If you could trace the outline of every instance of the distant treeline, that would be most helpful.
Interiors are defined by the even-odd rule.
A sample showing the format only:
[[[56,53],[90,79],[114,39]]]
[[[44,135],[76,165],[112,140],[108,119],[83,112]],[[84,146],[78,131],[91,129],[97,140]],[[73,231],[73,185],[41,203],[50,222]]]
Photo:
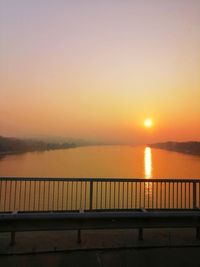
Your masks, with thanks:
[[[200,142],[195,141],[185,142],[174,142],[170,141],[168,142],[152,144],[149,145],[150,147],[155,148],[163,149],[173,151],[190,154],[195,155],[200,155]]]
[[[4,137],[0,136],[0,154],[13,153],[27,152],[36,151],[40,151],[56,149],[60,149],[76,147],[76,144],[72,143],[65,143],[67,142],[59,143],[51,143],[43,141],[30,140]]]

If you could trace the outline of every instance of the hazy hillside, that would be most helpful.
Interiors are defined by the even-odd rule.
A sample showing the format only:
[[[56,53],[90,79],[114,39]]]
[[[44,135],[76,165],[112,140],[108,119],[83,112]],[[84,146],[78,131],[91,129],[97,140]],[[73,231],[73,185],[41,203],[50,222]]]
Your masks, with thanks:
[[[168,150],[173,151],[190,154],[196,155],[200,155],[200,142],[195,141],[185,142],[178,142],[168,141],[170,142],[158,143],[154,144],[150,144],[149,146],[155,148],[164,149]]]
[[[52,143],[43,141],[16,139],[18,138],[12,138],[4,137],[0,136],[0,152],[1,154],[8,153],[26,152],[31,151],[41,151],[53,149],[69,148],[77,146],[73,143],[65,143],[67,142],[59,143]]]

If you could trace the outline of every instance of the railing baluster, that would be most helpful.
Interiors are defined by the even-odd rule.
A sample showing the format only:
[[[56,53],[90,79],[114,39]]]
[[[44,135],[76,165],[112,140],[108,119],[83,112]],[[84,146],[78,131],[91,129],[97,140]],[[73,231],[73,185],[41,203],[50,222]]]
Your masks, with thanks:
[[[176,207],[178,210],[178,181],[176,184]]]
[[[116,191],[116,182],[114,182],[114,202],[113,207],[115,210],[115,205]]]
[[[24,210],[23,208],[24,212],[26,208],[26,184],[27,182],[25,180],[24,184],[25,182],[24,187]]]
[[[82,205],[82,182],[79,183],[80,187],[79,186],[80,190],[80,199],[79,206],[79,210],[82,210],[83,206]]]
[[[153,209],[154,207],[154,182],[152,182],[151,194],[152,202],[151,208]]]
[[[98,209],[98,193],[99,189],[98,191],[99,185],[97,181],[96,183],[96,209]],[[91,198],[90,197],[90,199],[91,199]]]
[[[30,210],[30,206],[32,193],[31,188],[32,183],[33,182],[29,181],[29,199],[28,206],[28,210]]]
[[[186,197],[186,183],[184,183],[185,191],[185,199],[184,208],[186,209],[187,208]]]
[[[140,209],[142,204],[141,203],[142,198],[141,189],[141,183],[139,183],[139,207]]]
[[[35,207],[36,195],[34,194],[36,194],[35,190],[36,192],[36,183],[37,182],[33,181],[33,211],[35,211]]]
[[[134,195],[135,201],[135,209],[138,209],[139,205],[138,191],[138,183],[136,180],[135,185],[135,197]]]
[[[104,183],[100,182],[101,187],[101,191],[100,198],[101,196],[100,203],[100,209],[102,209],[102,205],[103,195],[103,184]]]
[[[157,210],[159,206],[158,205],[158,189],[159,183],[156,183],[156,206],[155,206]]]
[[[180,198],[181,210],[182,208],[182,183],[180,183]]]
[[[83,193],[83,204],[84,202],[83,206],[83,210],[87,210],[87,199],[86,195],[87,189],[87,184],[88,182],[83,181],[83,189],[84,187],[83,191],[84,195]]]
[[[10,185],[9,196],[9,206],[8,210],[11,211],[11,207],[12,197],[12,181],[10,181]]]
[[[60,210],[59,206],[59,202],[60,190],[60,184],[61,183],[57,182],[58,186],[57,187],[57,210]]]
[[[131,181],[131,210],[133,207],[133,183]]]
[[[111,191],[112,193],[111,184],[111,180],[110,183],[110,187],[109,200],[109,209],[111,209]]]
[[[105,182],[104,190],[105,189],[104,201],[105,205],[104,203],[105,207],[104,207],[106,210],[106,203],[107,189],[107,183]]]
[[[94,209],[93,208],[93,183],[91,180],[90,185],[90,210]],[[96,191],[96,196],[97,194],[97,189]],[[97,203],[95,204],[97,205]],[[97,208],[97,206],[95,207]]]
[[[172,182],[172,207],[174,210],[174,182]]]
[[[66,181],[66,210],[69,210],[70,208],[69,195],[69,181]]]
[[[45,210],[45,180],[43,183],[43,210]]]
[[[39,191],[38,204],[38,212],[40,209],[40,201],[41,195],[40,197],[41,193],[40,195],[41,189],[41,185],[38,181]]]
[[[75,203],[74,208],[76,211],[78,208],[78,200],[77,202],[78,198],[78,188],[77,190],[78,184],[76,183],[78,183],[76,180],[75,185],[75,199],[74,203],[75,201],[74,205]]]
[[[16,210],[16,205],[17,199],[16,201],[17,193],[17,182],[18,181],[14,182],[14,187],[15,185],[14,192],[14,208],[13,208],[15,212]]]
[[[128,205],[129,193],[128,182],[126,183],[127,187],[127,191],[126,189],[127,193],[126,206],[127,210],[128,209]]]
[[[193,209],[196,209],[197,205],[195,204],[197,204],[196,201],[197,197],[196,190],[196,181],[193,181]]]
[[[71,184],[71,210],[73,210],[73,193],[74,189],[73,191],[74,187],[74,183],[72,181]]]
[[[147,182],[143,182],[143,203],[142,207],[145,208],[146,208],[145,206],[146,202],[145,204],[146,199],[145,192],[146,194],[145,189],[145,183]]]
[[[121,208],[120,207],[120,183],[118,180],[117,185],[118,190],[117,188],[118,196],[117,205],[117,209]]]

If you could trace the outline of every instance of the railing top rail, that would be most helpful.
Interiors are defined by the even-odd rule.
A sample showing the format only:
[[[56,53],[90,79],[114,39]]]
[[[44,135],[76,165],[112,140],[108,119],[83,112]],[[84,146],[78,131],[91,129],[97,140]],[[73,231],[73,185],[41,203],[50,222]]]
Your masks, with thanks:
[[[41,181],[39,182],[45,181],[49,181],[53,182],[54,181],[62,182],[66,181],[75,182],[139,182],[137,183],[144,182],[160,182],[165,183],[169,182],[174,183],[180,182],[178,183],[187,183],[200,182],[200,179],[196,178],[189,178],[185,179],[177,178],[152,178],[148,179],[144,178],[84,178],[72,177],[70,178],[56,177],[57,178],[51,177],[7,177],[3,176],[5,177],[0,177],[0,181]]]

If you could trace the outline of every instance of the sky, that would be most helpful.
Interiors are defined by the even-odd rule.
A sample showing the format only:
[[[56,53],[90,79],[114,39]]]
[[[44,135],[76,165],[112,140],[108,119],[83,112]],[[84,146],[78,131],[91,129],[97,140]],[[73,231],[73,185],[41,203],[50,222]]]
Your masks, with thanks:
[[[89,0],[0,0],[0,135],[7,136],[27,137],[38,136],[58,136],[94,140],[111,143],[140,144],[144,143],[171,140],[179,141],[200,140],[200,0],[103,0],[99,1]],[[143,124],[144,120],[150,117],[153,121],[153,127],[149,129],[145,128]]]

